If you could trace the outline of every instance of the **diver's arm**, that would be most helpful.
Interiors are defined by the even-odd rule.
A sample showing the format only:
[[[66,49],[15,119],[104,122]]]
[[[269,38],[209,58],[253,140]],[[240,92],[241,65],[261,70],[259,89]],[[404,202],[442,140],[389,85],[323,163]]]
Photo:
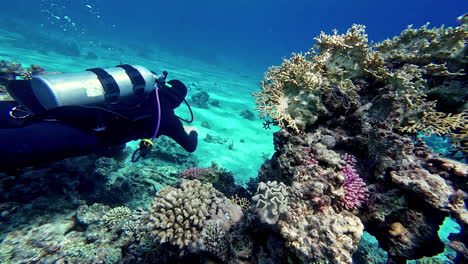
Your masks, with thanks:
[[[175,141],[187,151],[190,152],[194,152],[196,149],[198,141],[198,133],[195,127],[183,126],[180,120],[175,117],[171,119],[169,124],[168,129],[161,134],[163,134],[170,137]]]

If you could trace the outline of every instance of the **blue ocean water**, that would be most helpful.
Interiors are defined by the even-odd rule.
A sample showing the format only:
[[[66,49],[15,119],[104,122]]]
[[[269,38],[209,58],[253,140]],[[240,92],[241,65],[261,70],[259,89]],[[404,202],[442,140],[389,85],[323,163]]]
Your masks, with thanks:
[[[372,1],[368,0],[346,1],[277,0],[273,1],[257,0],[220,1],[216,0],[188,1],[178,0],[166,1],[136,0],[132,1],[122,0],[17,0],[5,3],[0,11],[0,17],[17,19],[32,25],[41,25],[42,29],[50,34],[54,30],[61,31],[65,36],[90,41],[109,40],[120,46],[126,43],[137,43],[143,46],[156,46],[173,53],[198,59],[224,67],[248,72],[260,77],[269,65],[280,63],[281,58],[287,56],[292,52],[306,51],[314,43],[312,38],[322,31],[329,32],[335,28],[342,32],[355,23],[366,25],[369,38],[377,42],[396,35],[408,25],[420,26],[428,22],[436,25],[457,26],[456,17],[468,9],[467,1],[457,0],[442,1],[434,0],[402,1]]]

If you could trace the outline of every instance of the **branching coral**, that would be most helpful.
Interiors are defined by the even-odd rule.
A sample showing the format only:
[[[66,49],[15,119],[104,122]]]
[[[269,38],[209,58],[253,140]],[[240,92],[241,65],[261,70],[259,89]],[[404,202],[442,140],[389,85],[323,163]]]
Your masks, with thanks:
[[[271,67],[265,75],[265,79],[262,83],[262,90],[267,92],[262,92],[254,93],[256,100],[260,117],[264,118],[268,116],[278,122],[278,125],[284,128],[288,127],[295,131],[303,130],[308,126],[315,122],[320,112],[324,111],[320,98],[320,89],[323,79],[319,73],[315,73],[312,63],[302,54],[293,54],[292,59],[285,59],[280,67]]]
[[[452,138],[454,147],[458,147],[463,153],[468,153],[468,110],[457,114],[438,112],[433,109],[422,113],[421,119],[412,120],[408,126],[400,127],[400,132],[407,133],[417,134],[418,132],[422,132],[426,135],[430,135],[435,134],[439,136],[448,135]]]
[[[410,125],[400,128],[400,132],[413,133],[423,132],[427,135],[435,134],[439,136],[445,135],[450,133],[458,129],[462,129],[468,127],[468,112],[464,112],[454,115],[449,113],[449,114],[433,111],[429,111],[427,112],[423,112],[421,118],[415,121],[412,121]]]
[[[192,248],[196,248],[199,241],[203,236],[202,232],[206,226],[207,221],[219,221],[223,226],[224,230],[228,230],[234,223],[238,221],[242,215],[240,207],[231,203],[223,194],[219,192],[210,184],[203,184],[197,180],[192,180],[188,181],[184,181],[178,189],[170,186],[166,186],[159,191],[149,207],[149,223],[148,225],[151,236],[161,243],[168,242],[181,248],[187,246]]]
[[[360,207],[368,198],[368,190],[365,183],[361,177],[360,177],[355,168],[356,164],[356,160],[354,156],[348,154],[341,157],[347,162],[341,171],[345,177],[345,181],[343,186],[344,190],[343,207],[348,210],[356,209]]]
[[[386,61],[396,61],[419,65],[440,65],[440,69],[439,73],[445,72],[449,68],[453,72],[460,70],[460,62],[466,63],[466,59],[463,54],[465,32],[462,27],[458,27],[454,28],[450,27],[429,28],[429,23],[415,30],[410,26],[399,35],[401,36],[396,36],[392,39],[388,39],[374,46],[374,48],[382,54]],[[454,60],[459,62],[454,64]],[[447,65],[448,61],[452,64]]]
[[[316,44],[307,54],[293,54],[291,59],[285,59],[279,67],[270,67],[262,83],[261,92],[254,93],[260,117],[264,118],[268,116],[277,122],[280,127],[290,129],[299,134],[315,123],[318,117],[326,114],[328,110],[324,107],[321,96],[324,92],[331,91],[333,86],[352,97],[354,97],[357,90],[351,79],[369,75],[370,68],[376,70],[384,63],[375,51],[371,50],[368,43],[367,36],[364,31],[365,27],[360,25],[354,25],[344,34],[339,36],[335,30],[334,35],[328,35],[322,32],[316,40]]]
[[[244,211],[246,211],[250,206],[250,202],[247,198],[243,197],[239,197],[236,193],[230,200],[235,204],[239,206]]]
[[[150,231],[161,243],[168,242],[181,247],[193,244],[197,241],[199,233],[202,229],[206,220],[209,216],[209,210],[214,200],[217,191],[210,185],[206,184],[202,184],[196,180],[183,182],[180,189],[168,186],[160,190],[155,198],[149,208],[150,212]]]
[[[393,103],[403,109],[399,124],[392,124],[398,128],[403,125],[402,121],[414,121],[424,112],[429,112],[436,106],[434,102],[427,102],[427,91],[434,82],[428,82],[429,78],[453,76],[464,76],[463,68],[467,61],[463,55],[464,39],[464,31],[462,27],[428,29],[427,25],[416,30],[409,28],[399,36],[375,45],[369,44],[364,26],[354,25],[344,34],[338,34],[336,30],[331,36],[322,32],[316,39],[316,43],[310,51],[304,54],[293,54],[290,59],[285,59],[280,66],[270,68],[266,74],[260,92],[254,93],[260,117],[264,118],[269,117],[277,122],[279,126],[295,133],[304,133],[314,125],[319,117],[327,117],[343,113],[332,113],[333,107],[324,101],[324,97],[348,97],[347,104],[359,101],[358,93],[365,89],[381,89],[380,98],[391,98]],[[363,79],[378,87],[363,87]],[[337,91],[340,96],[333,96]]]

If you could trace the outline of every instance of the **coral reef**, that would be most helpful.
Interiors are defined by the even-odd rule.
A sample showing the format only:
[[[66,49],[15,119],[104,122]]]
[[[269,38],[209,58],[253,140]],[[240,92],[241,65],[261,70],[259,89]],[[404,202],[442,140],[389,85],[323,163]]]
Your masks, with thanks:
[[[231,196],[231,201],[235,204],[241,207],[242,211],[244,212],[249,208],[251,204],[249,200],[248,199],[244,197],[239,197],[236,193],[232,198]]]
[[[98,204],[94,204],[91,206],[83,205],[74,211],[68,210],[49,219],[37,219],[35,223],[30,223],[27,225],[9,232],[6,236],[3,236],[0,245],[0,263],[7,263],[99,263],[118,263],[122,256],[122,249],[134,239],[118,228],[105,229],[105,226],[111,222],[115,225],[115,221],[109,221],[108,215],[116,215],[117,210],[122,212],[122,208],[114,209],[104,205]]]
[[[316,39],[317,43],[305,54],[293,54],[292,58],[284,60],[282,65],[273,67],[266,73],[261,92],[254,93],[261,118],[271,117],[281,127],[299,133],[309,130],[319,118],[331,118],[340,110],[345,113],[355,108],[364,106],[378,108],[382,116],[392,121],[387,125],[391,128],[400,128],[404,131],[410,131],[418,127],[411,126],[425,117],[445,115],[449,117],[451,113],[440,113],[434,108],[437,95],[433,94],[428,102],[426,93],[448,83],[458,83],[451,90],[457,90],[466,96],[466,80],[463,70],[467,60],[464,55],[464,31],[463,27],[429,29],[427,25],[415,30],[410,28],[403,31],[401,35],[374,45],[368,43],[365,27],[354,24],[345,34],[340,35],[335,31],[333,35],[323,33]],[[443,106],[452,109],[453,120],[456,116],[456,124],[448,120],[447,129],[457,129],[460,123],[466,125],[466,118],[462,114],[464,101],[454,100],[451,106]],[[379,107],[388,100],[392,101],[393,108]],[[362,96],[362,102],[358,103]],[[465,120],[461,123],[461,118]]]
[[[127,207],[123,206],[119,206],[114,208],[113,208],[107,212],[106,213],[103,217],[101,221],[103,221],[106,226],[110,229],[118,229],[116,230],[122,229],[125,222],[132,216],[132,211]]]
[[[190,167],[179,173],[179,175],[181,178],[188,179],[198,179],[204,177],[207,173],[208,175],[208,168],[198,167]]]
[[[203,183],[211,183],[215,189],[219,191],[229,198],[235,196],[239,199],[244,199],[248,200],[252,196],[241,186],[235,184],[234,175],[230,172],[223,168],[219,168],[215,162],[212,162],[211,167],[191,167],[184,170],[179,173],[179,176],[184,179],[194,180],[193,179],[198,180]]]
[[[301,262],[334,263],[351,263],[351,256],[356,249],[364,228],[359,218],[347,210],[343,210],[341,205],[344,198],[344,176],[340,169],[345,167],[346,161],[341,159],[339,154],[329,150],[330,142],[324,135],[326,131],[318,131],[314,134],[310,134],[307,138],[303,136],[295,136],[284,130],[275,133],[275,147],[277,151],[271,159],[263,165],[259,173],[260,180],[264,181],[268,179],[283,180],[289,187],[289,208],[277,223],[280,233],[286,240],[286,244],[289,248]],[[310,151],[318,162],[307,162],[310,158]],[[297,151],[297,149],[303,150],[305,147],[309,151]]]
[[[455,261],[459,263],[466,262],[465,244],[467,215],[466,202],[466,178],[468,174],[466,165],[453,160],[442,158],[431,152],[425,144],[413,135],[420,132],[450,136],[460,151],[464,151],[466,136],[466,103],[461,98],[466,97],[466,48],[464,42],[465,31],[463,27],[431,29],[426,25],[418,29],[407,28],[401,35],[377,44],[369,44],[364,26],[354,25],[345,34],[320,34],[311,50],[303,54],[294,54],[280,65],[271,67],[266,74],[259,92],[254,93],[260,117],[265,119],[265,129],[272,123],[283,128],[274,134],[275,153],[272,158],[264,163],[259,173],[259,181],[280,181],[289,187],[289,209],[276,225],[291,251],[304,262],[327,263],[351,263],[351,256],[356,249],[364,228],[376,237],[383,249],[388,253],[389,263],[403,263],[407,260],[436,255],[444,250],[444,246],[437,235],[438,228],[448,214],[462,226],[462,233],[451,237],[453,246],[460,252]],[[351,160],[344,153],[352,155],[356,158]]]

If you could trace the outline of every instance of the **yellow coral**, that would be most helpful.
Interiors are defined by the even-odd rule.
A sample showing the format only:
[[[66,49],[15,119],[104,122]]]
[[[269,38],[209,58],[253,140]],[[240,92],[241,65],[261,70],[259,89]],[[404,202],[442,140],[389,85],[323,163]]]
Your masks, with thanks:
[[[365,27],[361,25],[354,25],[344,34],[338,34],[336,30],[330,36],[322,32],[316,39],[316,43],[306,54],[293,54],[290,59],[285,59],[280,66],[270,67],[261,84],[261,91],[253,94],[256,99],[257,109],[261,118],[271,117],[280,127],[296,133],[303,133],[314,124],[320,116],[326,115],[329,111],[322,100],[323,95],[330,96],[337,88],[351,100],[359,100],[358,93],[362,86],[356,84],[365,80],[383,85],[389,92],[380,96],[384,97],[389,95],[393,102],[403,107],[403,118],[413,118],[421,113],[434,113],[435,102],[427,102],[428,77],[443,76],[464,76],[463,68],[467,61],[463,53],[465,32],[462,27],[448,28],[443,27],[430,29],[426,25],[418,29],[407,28],[401,35],[371,46],[365,33]],[[433,118],[426,114],[426,118]]]
[[[438,112],[433,109],[431,111],[423,112],[421,118],[415,121],[410,121],[410,125],[402,127],[398,130],[405,133],[411,133],[415,134],[422,131],[425,135],[430,135],[434,134],[440,136],[447,135],[453,139],[454,146],[466,153],[468,153],[468,110],[457,114]]]
[[[396,36],[392,39],[388,39],[376,45],[375,49],[381,53],[387,61],[403,61],[409,63],[421,65],[436,64],[444,64],[450,58],[455,60],[466,61],[463,55],[465,32],[464,27],[458,27],[454,28],[450,27],[446,28],[444,26],[430,29],[428,23],[417,29],[413,29],[411,25],[398,36]],[[453,69],[458,71],[458,66]],[[442,72],[445,69],[441,68]]]
[[[230,200],[233,202],[231,203],[238,205],[240,208],[241,206],[242,211],[246,211],[250,206],[250,202],[247,198],[243,197],[242,198],[235,194]]]
[[[367,36],[364,32],[365,27],[361,25],[353,25],[345,34],[339,36],[335,30],[334,35],[326,35],[323,31],[318,38],[315,46],[306,54],[293,54],[290,59],[284,59],[282,65],[270,67],[261,84],[261,91],[253,94],[256,99],[257,109],[261,118],[269,117],[277,121],[280,127],[292,130],[292,132],[301,133],[308,127],[314,124],[319,116],[327,112],[320,95],[330,90],[331,85],[337,86],[340,90],[352,92],[356,88],[350,79],[370,75],[369,69],[380,67],[383,63],[378,54],[372,51],[368,44]]]
[[[427,135],[435,134],[439,136],[448,134],[457,129],[463,129],[466,131],[468,112],[464,112],[454,115],[450,113],[447,114],[442,112],[438,112],[434,110],[432,111],[424,112],[419,120],[410,122],[411,125],[400,128],[400,132],[413,133],[423,132]]]
[[[314,65],[301,54],[293,54],[292,59],[284,59],[282,65],[275,67],[270,67],[269,71],[265,74],[265,78],[262,82],[262,92],[257,92],[252,95],[256,98],[257,107],[260,117],[265,118],[268,116],[277,121],[280,127],[289,128],[296,132],[303,130],[308,125],[314,123],[317,117],[312,114],[315,112],[319,112],[322,108],[321,102],[319,96],[320,92],[319,89],[323,84],[323,79],[320,74],[314,73],[313,69]],[[305,109],[310,109],[310,115],[307,114]],[[305,114],[308,118],[302,118]]]
[[[466,115],[465,114],[464,125],[463,123],[464,128],[463,128],[458,132],[453,132],[449,135],[452,139],[454,146],[455,147],[461,150],[462,152],[467,153],[468,153],[468,127]]]

